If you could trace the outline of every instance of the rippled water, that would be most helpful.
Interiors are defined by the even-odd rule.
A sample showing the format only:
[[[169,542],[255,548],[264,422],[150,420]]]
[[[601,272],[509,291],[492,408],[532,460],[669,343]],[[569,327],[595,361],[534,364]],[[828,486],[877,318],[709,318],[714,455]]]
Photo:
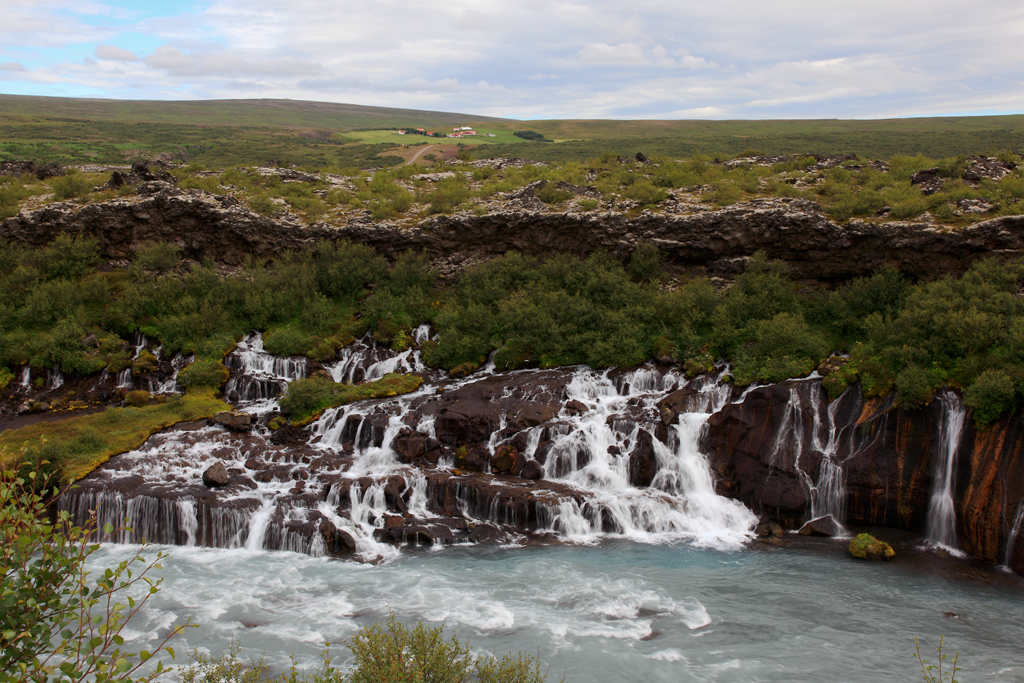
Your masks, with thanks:
[[[568,681],[635,681],[806,682],[916,680],[913,636],[932,649],[944,634],[948,651],[960,651],[961,681],[1024,681],[1024,594],[1017,580],[993,586],[926,575],[907,565],[862,563],[847,558],[834,546],[754,549],[724,552],[681,545],[650,545],[608,540],[600,545],[511,548],[464,547],[408,552],[387,565],[375,566],[280,552],[169,547],[160,574],[166,583],[133,627],[132,648],[154,645],[170,625],[188,617],[202,625],[177,640],[178,653],[194,647],[218,653],[237,638],[245,655],[262,655],[272,667],[285,667],[290,652],[304,665],[313,666],[325,640],[340,643],[360,628],[386,617],[389,607],[404,621],[442,622],[478,649],[503,654],[512,649],[539,653],[557,681],[564,670]],[[135,547],[110,545],[92,556],[95,568],[115,562]],[[347,649],[334,647],[339,663],[347,658]]]

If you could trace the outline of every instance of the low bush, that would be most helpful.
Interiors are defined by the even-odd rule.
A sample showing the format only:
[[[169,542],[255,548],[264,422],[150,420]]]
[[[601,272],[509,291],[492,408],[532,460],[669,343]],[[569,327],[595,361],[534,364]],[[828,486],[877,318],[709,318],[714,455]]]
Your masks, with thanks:
[[[382,379],[357,385],[335,383],[330,378],[313,377],[290,382],[286,392],[279,401],[282,412],[287,415],[293,424],[299,426],[308,424],[321,412],[329,408],[347,404],[357,400],[394,396],[411,392],[417,389],[423,382],[423,378],[413,375],[386,374]]]
[[[92,191],[94,184],[87,178],[81,174],[69,169],[66,175],[55,178],[50,183],[56,199],[61,200],[65,200],[80,197],[87,194]]]
[[[230,373],[220,360],[208,358],[198,358],[179,372],[177,382],[187,389],[198,387],[206,387],[218,389],[226,382]]]

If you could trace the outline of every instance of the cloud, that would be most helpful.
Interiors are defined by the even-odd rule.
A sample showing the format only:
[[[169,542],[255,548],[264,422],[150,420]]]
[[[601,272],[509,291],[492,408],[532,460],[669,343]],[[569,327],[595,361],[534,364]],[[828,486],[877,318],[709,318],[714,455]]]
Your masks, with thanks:
[[[1024,24],[1024,4],[980,3],[966,14],[957,0],[862,1],[840,5],[792,0],[721,0],[712,4],[657,0],[628,4],[606,0],[533,0],[508,4],[493,0],[447,0],[443,3],[410,3],[400,0],[360,3],[350,0],[215,0],[203,3],[165,4],[166,10],[126,10],[68,0],[5,0],[0,36],[0,58],[9,88],[45,95],[44,84],[58,84],[106,97],[205,98],[248,96],[331,100],[383,106],[435,108],[473,113],[551,118],[629,116],[775,118],[879,116],[974,111],[1024,111],[1024,53],[1018,47]],[[32,64],[32,70],[17,77],[10,65]]]
[[[646,64],[648,60],[644,53],[642,46],[634,43],[624,43],[616,45],[609,45],[605,43],[590,43],[583,47],[578,53],[580,60],[588,63],[604,65],[641,65]]]
[[[15,72],[25,72],[29,70],[22,64],[18,62],[0,62],[0,71]]]
[[[132,52],[113,45],[101,44],[96,47],[94,54],[99,59],[115,61],[138,61],[139,58]]]

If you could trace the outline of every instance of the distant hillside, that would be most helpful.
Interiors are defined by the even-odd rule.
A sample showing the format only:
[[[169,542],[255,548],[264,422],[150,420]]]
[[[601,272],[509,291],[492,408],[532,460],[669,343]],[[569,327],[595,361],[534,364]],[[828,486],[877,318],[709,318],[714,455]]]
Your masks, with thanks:
[[[724,158],[753,154],[856,154],[867,159],[887,159],[896,153],[940,158],[1007,151],[1024,152],[1024,115],[866,120],[787,120],[739,121],[663,120],[542,120],[525,122],[469,114],[286,100],[135,101],[0,95],[0,160],[23,159],[66,164],[121,163],[157,155],[216,168],[236,165],[295,164],[310,169],[392,166],[415,154],[404,145],[428,144],[423,138],[351,133],[356,130],[376,130],[412,126],[445,131],[454,126],[470,125],[496,132],[497,136],[462,140],[431,140],[430,144],[447,144],[449,158],[461,149],[475,157],[518,157],[540,161],[586,161],[606,154],[632,157],[639,151],[649,156],[664,155],[679,159],[701,154]],[[509,134],[528,128],[556,143],[520,141]]]
[[[102,121],[139,122],[202,125],[227,125],[341,129],[391,127],[409,125],[414,122],[435,126],[465,125],[469,122],[497,122],[503,119],[449,112],[441,112],[279,99],[180,101],[144,101],[0,95],[0,117],[56,117]]]

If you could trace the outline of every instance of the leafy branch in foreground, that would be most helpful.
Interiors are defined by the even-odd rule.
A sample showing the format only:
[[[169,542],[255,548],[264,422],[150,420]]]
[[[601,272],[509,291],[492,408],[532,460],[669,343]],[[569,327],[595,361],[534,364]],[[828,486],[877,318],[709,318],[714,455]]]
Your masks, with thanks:
[[[922,657],[920,650],[920,646],[915,636],[915,653],[920,665],[920,671],[923,675],[926,683],[957,683],[956,675],[961,669],[956,666],[958,658],[958,652],[954,653],[951,664],[951,670],[943,671],[943,662],[947,659],[948,655],[942,652],[943,638],[940,636],[940,642],[936,650],[938,654],[938,664],[932,664]]]
[[[143,555],[147,548],[142,545],[133,556],[93,578],[85,568],[86,559],[100,547],[92,538],[108,539],[116,531],[109,524],[97,535],[94,520],[83,527],[72,525],[67,511],[57,512],[53,523],[48,518],[47,503],[34,487],[35,471],[19,476],[14,469],[0,472],[0,657],[0,683],[76,681],[86,679],[98,683],[151,681],[166,671],[162,661],[145,665],[147,661],[164,650],[174,658],[174,650],[166,644],[188,624],[175,626],[152,652],[127,653],[121,650],[125,642],[122,632],[150,598],[159,591],[161,581],[145,576],[151,569],[159,569],[163,553],[148,561]]]

